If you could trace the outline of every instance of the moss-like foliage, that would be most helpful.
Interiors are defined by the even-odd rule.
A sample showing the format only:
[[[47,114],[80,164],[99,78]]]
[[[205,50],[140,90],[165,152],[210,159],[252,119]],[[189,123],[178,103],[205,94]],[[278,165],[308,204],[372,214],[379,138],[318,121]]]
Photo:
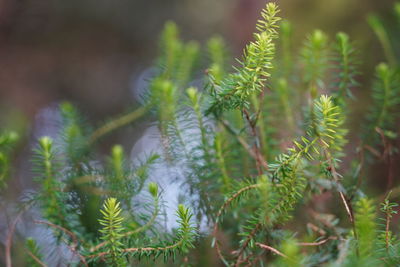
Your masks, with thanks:
[[[211,37],[203,51],[197,42],[180,40],[178,26],[172,22],[167,22],[161,34],[159,56],[141,106],[116,118],[112,118],[97,127],[90,124],[72,104],[65,102],[60,105],[62,128],[56,138],[40,137],[34,147],[33,168],[38,187],[37,192],[25,204],[25,208],[36,207],[41,213],[42,221],[34,221],[51,228],[57,246],[63,244],[73,253],[75,263],[86,266],[134,266],[168,264],[202,266],[224,264],[228,266],[400,266],[400,243],[396,223],[397,205],[393,201],[399,194],[399,188],[393,188],[392,194],[367,197],[364,179],[375,174],[368,169],[381,162],[387,168],[387,177],[379,177],[387,186],[388,193],[395,183],[394,170],[399,134],[400,81],[398,60],[384,23],[374,14],[368,20],[384,49],[389,63],[379,63],[371,86],[372,100],[361,116],[353,117],[354,92],[360,85],[361,78],[358,48],[347,34],[340,32],[333,38],[321,30],[312,31],[301,44],[294,44],[292,36],[297,27],[286,20],[281,21],[277,4],[269,2],[261,12],[252,41],[244,48],[243,54],[230,69],[227,44],[220,36]],[[115,130],[131,124],[145,115],[158,130],[159,154],[149,154],[132,164],[123,145],[112,145],[106,153],[99,146],[104,138]],[[13,152],[17,139],[17,133],[9,131],[0,133],[0,190],[4,190],[13,173]],[[180,195],[173,229],[165,229],[163,189],[156,183],[157,179],[179,182]],[[27,261],[33,266],[43,266],[43,251],[34,240],[28,239],[26,245]],[[212,264],[202,262],[203,252],[198,253],[192,248],[215,248]],[[160,177],[150,177],[152,168],[160,166],[167,169]],[[356,132],[349,132],[354,121],[363,126]],[[394,8],[399,15],[399,3]]]

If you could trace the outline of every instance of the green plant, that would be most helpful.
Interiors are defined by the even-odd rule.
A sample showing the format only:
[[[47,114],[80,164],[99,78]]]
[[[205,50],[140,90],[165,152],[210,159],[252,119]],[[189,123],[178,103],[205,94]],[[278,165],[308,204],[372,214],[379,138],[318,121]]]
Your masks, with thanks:
[[[0,134],[0,190],[4,189],[6,187],[7,183],[6,178],[9,176],[10,166],[11,151],[18,139],[18,135],[14,132],[6,132]]]
[[[388,165],[388,190],[394,186],[392,167],[399,133],[399,72],[384,29],[373,17],[369,19],[385,49],[391,64],[381,63],[376,67],[375,81],[372,86],[373,100],[360,122],[365,125],[361,132],[349,132],[348,117],[352,116],[353,91],[359,86],[359,53],[347,34],[339,32],[333,41],[320,29],[307,36],[302,47],[295,51],[292,40],[293,26],[286,20],[280,21],[278,5],[269,2],[262,12],[251,42],[245,47],[242,58],[230,70],[225,43],[220,37],[214,37],[207,42],[208,65],[203,89],[189,84],[201,66],[199,45],[194,41],[184,42],[179,37],[179,30],[174,23],[168,21],[161,35],[159,63],[140,108],[109,121],[94,131],[71,104],[63,102],[60,106],[64,124],[58,141],[43,137],[39,139],[34,158],[37,182],[41,185],[40,191],[27,203],[39,206],[46,221],[38,222],[50,226],[59,243],[64,242],[74,253],[80,264],[89,265],[129,266],[146,263],[146,259],[176,259],[178,254],[190,255],[177,260],[184,264],[191,260],[196,264],[196,256],[191,249],[210,237],[219,261],[227,266],[367,266],[399,266],[400,243],[395,231],[389,228],[397,206],[391,200],[396,192],[387,195],[382,204],[379,199],[367,198],[363,188],[362,171],[383,159]],[[144,115],[157,122],[162,153],[149,155],[140,166],[132,167],[121,145],[113,146],[110,156],[104,161],[96,148],[100,140],[117,128],[128,125]],[[162,195],[156,183],[147,181],[149,171],[158,161],[179,170],[185,179],[181,187],[195,197],[184,199],[194,212],[179,203],[177,211],[177,227],[173,237],[160,226]],[[9,174],[9,156],[4,156],[2,144],[11,144],[15,138],[13,134],[0,137],[0,173]],[[326,197],[335,205],[328,211],[318,211],[318,202]],[[29,255],[37,264],[41,259],[35,245],[30,241]],[[380,225],[377,210],[380,204],[384,224]],[[132,200],[139,197],[144,200],[135,206]],[[205,225],[206,230],[198,233],[199,225]],[[360,158],[353,156],[355,148]]]

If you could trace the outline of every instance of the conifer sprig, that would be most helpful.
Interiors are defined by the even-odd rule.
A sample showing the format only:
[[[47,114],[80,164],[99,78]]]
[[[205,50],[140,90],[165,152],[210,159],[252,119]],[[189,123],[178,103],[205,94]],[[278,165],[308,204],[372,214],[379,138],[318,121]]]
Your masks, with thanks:
[[[187,253],[189,249],[194,247],[195,236],[197,236],[196,229],[193,224],[192,219],[192,214],[188,208],[187,208],[181,204],[178,207],[177,214],[179,226],[176,232],[175,239],[171,242],[164,242],[146,247],[120,248],[121,243],[117,242],[115,250],[122,255],[128,255],[140,259],[144,257],[148,258],[152,257],[156,259],[162,255],[165,261],[171,258],[174,259],[178,253]],[[99,258],[110,255],[113,252],[109,249],[104,252],[91,255],[88,258]],[[122,229],[121,227],[119,232],[112,234],[119,239],[122,237],[121,233]],[[105,220],[104,224],[108,227],[110,219]],[[105,236],[109,232],[109,228],[105,229]],[[121,217],[119,220],[122,221]]]
[[[262,18],[258,23],[258,32],[254,34],[254,41],[250,42],[246,47],[243,54],[243,60],[238,60],[240,66],[234,68],[236,72],[230,74],[223,80],[220,85],[214,85],[213,98],[213,102],[208,111],[218,113],[225,110],[248,107],[249,103],[248,100],[251,94],[255,94],[261,92],[265,85],[266,80],[270,75],[270,70],[272,67],[272,62],[275,52],[275,45],[273,41],[277,38],[277,22],[281,19],[277,16],[279,9],[275,3],[268,3],[262,14]]]
[[[123,218],[121,215],[121,210],[120,203],[114,198],[108,198],[105,202],[101,211],[103,215],[103,219],[100,219],[99,222],[102,227],[101,231],[102,235],[101,239],[107,242],[106,248],[108,252],[107,261],[110,265],[115,266],[124,266],[124,259],[121,257],[122,255],[121,249],[123,245],[121,242],[121,238],[123,237],[123,232],[124,230],[122,224]]]
[[[348,35],[340,31],[336,36],[336,40],[334,57],[335,65],[334,67],[336,72],[335,79],[333,86],[335,91],[333,97],[335,103],[342,107],[345,105],[345,96],[354,99],[352,89],[358,86],[359,84],[356,79],[356,78],[360,73],[358,69],[359,62],[356,51],[353,44],[352,44]],[[343,101],[340,103],[338,102]]]
[[[212,83],[218,84],[222,81],[225,76],[226,72],[226,60],[227,54],[224,41],[221,37],[215,36],[208,41],[207,44],[208,53],[210,58],[211,63],[208,69],[208,73]]]
[[[325,83],[325,76],[327,69],[328,65],[329,55],[328,36],[324,32],[320,30],[316,30],[308,36],[301,51],[301,61],[303,68],[303,81],[307,84],[307,89],[310,95],[312,100],[316,98],[318,94],[318,90],[323,87]]]
[[[398,117],[398,112],[396,108],[400,103],[400,76],[399,72],[390,67],[384,63],[380,63],[376,68],[376,79],[373,88],[372,96],[374,102],[371,109],[369,116],[370,124],[373,128],[377,127],[386,130],[391,130],[395,131],[395,122]]]
[[[6,184],[10,173],[10,160],[9,160],[12,148],[13,148],[18,140],[18,136],[16,132],[10,131],[12,132],[8,132],[0,133],[0,190],[6,188]]]
[[[37,148],[34,150],[35,154],[33,159],[34,165],[34,171],[36,175],[36,180],[42,184],[41,192],[37,199],[44,210],[43,210],[45,218],[51,222],[66,228],[70,228],[68,222],[66,219],[66,205],[64,204],[65,196],[62,190],[63,186],[58,177],[59,171],[59,165],[56,158],[56,153],[54,148],[53,141],[50,137],[43,137],[39,139]]]
[[[46,266],[42,261],[42,254],[35,240],[31,238],[28,238],[26,241],[26,247],[29,257],[27,261],[28,265],[34,267],[41,267]]]

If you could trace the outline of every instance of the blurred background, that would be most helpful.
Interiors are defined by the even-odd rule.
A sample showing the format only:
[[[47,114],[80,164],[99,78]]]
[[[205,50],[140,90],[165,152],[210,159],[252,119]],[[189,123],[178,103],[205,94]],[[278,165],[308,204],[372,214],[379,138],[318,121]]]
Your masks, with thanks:
[[[72,0],[1,0],[0,5],[0,100],[2,127],[7,123],[16,123],[13,113],[17,112],[27,122],[32,121],[39,109],[55,101],[66,99],[74,102],[94,119],[115,113],[132,103],[131,92],[132,80],[144,69],[150,66],[157,55],[158,35],[166,20],[173,20],[181,27],[183,39],[197,39],[202,42],[212,35],[219,34],[225,37],[234,55],[238,56],[246,42],[250,39],[257,18],[261,9],[265,5],[265,0],[151,0],[121,0],[117,1],[101,0],[88,0],[84,1]],[[278,2],[282,11],[281,15],[294,23],[296,44],[300,45],[304,35],[317,27],[332,34],[340,30],[349,33],[352,38],[361,42],[359,46],[370,57],[367,64],[374,65],[382,56],[377,42],[366,22],[366,15],[372,11],[384,17],[391,11],[394,1],[356,0],[282,0]],[[372,66],[364,65],[368,71]]]
[[[104,120],[139,104],[135,97],[141,85],[138,81],[145,70],[152,66],[157,55],[159,34],[167,20],[174,20],[181,29],[183,39],[194,39],[203,44],[210,37],[217,34],[225,38],[233,56],[239,57],[245,44],[251,39],[259,13],[266,1],[262,0],[106,0],[0,0],[0,129],[12,129],[22,134],[17,163],[20,168],[7,193],[12,198],[18,196],[22,191],[33,186],[26,156],[31,150],[33,136],[44,133],[52,127],[48,121],[53,114],[52,107],[61,101],[68,100],[77,106],[89,120],[98,126]],[[294,27],[294,48],[300,48],[305,36],[317,27],[333,37],[336,32],[345,31],[356,41],[363,59],[362,70],[368,83],[376,64],[385,59],[380,44],[365,20],[369,13],[379,14],[390,29],[393,20],[392,11],[394,0],[280,0],[281,16],[291,21]],[[132,147],[145,130],[145,121],[120,131],[105,140],[105,151],[109,151],[109,143],[123,143]],[[367,88],[360,87],[355,93],[361,100],[369,97]]]

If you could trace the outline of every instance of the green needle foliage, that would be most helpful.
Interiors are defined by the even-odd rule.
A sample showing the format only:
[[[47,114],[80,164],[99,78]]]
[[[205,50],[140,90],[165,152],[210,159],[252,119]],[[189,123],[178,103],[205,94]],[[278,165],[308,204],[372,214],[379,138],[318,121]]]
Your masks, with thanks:
[[[348,35],[342,32],[341,32],[336,35],[336,43],[334,48],[335,52],[333,57],[336,62],[336,69],[334,69],[336,76],[336,80],[333,85],[334,90],[336,90],[334,97],[335,102],[343,101],[347,100],[345,96],[354,99],[352,89],[356,88],[359,84],[355,78],[360,74],[357,68],[359,64],[357,54],[353,44],[351,42]],[[347,103],[336,103],[342,107]]]
[[[380,128],[385,130],[392,131],[396,131],[396,119],[398,115],[398,111],[396,109],[400,103],[400,73],[397,71],[391,68],[385,63],[380,63],[376,68],[376,79],[373,88],[373,93],[372,95],[374,103],[371,109],[370,118],[371,122],[371,126]]]
[[[247,45],[244,51],[243,59],[238,61],[240,66],[235,68],[236,72],[228,75],[226,79],[222,80],[220,85],[214,84],[212,93],[214,101],[209,109],[210,112],[220,112],[225,110],[248,107],[249,103],[248,100],[250,95],[261,92],[266,80],[270,75],[270,70],[272,67],[272,60],[275,53],[275,45],[273,41],[277,38],[277,24],[280,19],[277,15],[279,11],[278,7],[273,3],[268,5],[262,12],[262,19],[259,20],[257,26],[257,33],[254,33],[254,41]]]
[[[214,84],[220,84],[224,77],[226,73],[226,68],[227,54],[224,41],[221,37],[217,36],[210,39],[207,43],[207,48],[211,64],[209,68],[208,67],[208,72],[209,76]]]
[[[41,267],[42,259],[43,256],[42,255],[40,252],[35,240],[31,238],[28,238],[26,241],[26,248],[29,255],[30,256],[27,261],[28,266],[37,267]]]
[[[122,225],[123,217],[121,217],[121,212],[120,203],[114,198],[108,198],[105,202],[102,210],[101,211],[104,217],[98,221],[102,227],[101,231],[102,235],[101,239],[107,242],[105,248],[108,252],[107,263],[113,266],[125,266],[124,258],[122,258],[121,249],[123,244],[119,241],[123,237],[122,233],[123,229]]]
[[[17,133],[13,132],[6,132],[4,133],[0,133],[0,191],[1,191],[6,188],[7,184],[7,178],[9,177],[10,167],[10,162],[11,154],[12,150],[16,143],[18,139],[18,137]]]
[[[328,56],[329,52],[328,47],[328,38],[326,34],[320,30],[316,30],[308,36],[303,48],[301,52],[301,60],[304,67],[303,81],[307,84],[310,94],[314,99],[318,88],[322,88],[324,85],[324,79],[328,65]]]
[[[333,38],[319,29],[306,36],[302,46],[294,43],[292,36],[297,26],[278,17],[279,9],[275,3],[268,3],[261,12],[252,41],[244,49],[243,54],[230,70],[227,43],[220,37],[212,37],[201,51],[198,42],[180,40],[178,27],[172,22],[167,22],[161,34],[159,54],[142,106],[117,118],[113,118],[96,128],[87,121],[71,103],[61,103],[62,128],[56,138],[43,137],[38,140],[33,157],[34,173],[39,186],[37,192],[24,205],[40,209],[44,224],[51,228],[57,245],[64,244],[73,252],[76,264],[87,266],[146,266],[150,265],[203,266],[223,264],[229,266],[400,266],[400,242],[396,223],[398,207],[394,200],[398,198],[400,190],[395,187],[395,164],[399,141],[400,78],[395,49],[384,23],[376,16],[369,17],[369,22],[381,42],[389,63],[379,63],[371,86],[372,102],[356,117],[351,104],[357,103],[354,92],[369,77],[360,78],[361,53],[351,38],[341,31]],[[159,154],[148,154],[133,165],[122,145],[112,145],[108,154],[99,149],[100,141],[114,130],[131,124],[144,115],[158,127]],[[180,182],[179,202],[176,213],[175,229],[165,230],[163,190],[148,178]],[[12,149],[18,140],[15,132],[5,132],[0,135],[0,186],[2,190],[13,175]],[[379,173],[379,179],[388,183],[386,197],[371,196],[364,186],[376,173],[368,171],[379,164],[384,165],[384,174]],[[28,239],[26,249],[30,266],[42,266],[44,248],[40,248],[34,240]],[[152,169],[159,166],[167,167],[169,173],[159,177],[151,177]],[[203,88],[194,87],[192,81],[202,73]],[[348,121],[364,124],[362,131],[355,131]],[[212,245],[216,254],[203,256],[203,249]],[[210,263],[204,264],[204,257],[214,260]],[[399,3],[394,8],[399,15]]]

